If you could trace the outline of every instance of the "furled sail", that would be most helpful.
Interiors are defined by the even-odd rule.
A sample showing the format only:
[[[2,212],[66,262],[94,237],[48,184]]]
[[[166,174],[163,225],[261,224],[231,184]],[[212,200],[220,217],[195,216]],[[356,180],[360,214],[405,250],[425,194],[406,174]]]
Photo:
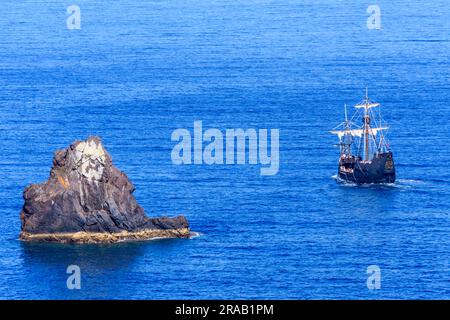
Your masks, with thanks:
[[[340,140],[344,135],[350,135],[360,137],[363,135],[364,131],[363,129],[354,129],[350,130],[337,130],[329,131],[333,134],[339,135],[338,136]],[[376,135],[379,131],[388,129],[388,127],[377,127],[375,128],[369,128],[369,133]]]
[[[367,108],[377,107],[381,104],[377,103],[370,103],[366,104],[365,103],[361,104],[358,104],[354,106],[354,107],[358,109],[359,108],[364,108],[368,107]]]

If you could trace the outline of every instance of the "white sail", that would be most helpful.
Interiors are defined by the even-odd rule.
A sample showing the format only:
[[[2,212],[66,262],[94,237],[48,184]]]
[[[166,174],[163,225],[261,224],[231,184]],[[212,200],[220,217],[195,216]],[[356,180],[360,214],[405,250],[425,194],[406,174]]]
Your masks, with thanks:
[[[340,140],[344,135],[350,135],[360,137],[364,134],[364,130],[362,129],[354,129],[350,130],[339,130],[329,131],[333,134],[339,135],[338,136]],[[372,133],[370,134],[376,135],[379,131],[388,129],[388,127],[377,127],[375,128],[369,128],[369,134]]]
[[[339,135],[338,136],[340,140],[344,135],[349,135],[361,137],[363,133],[363,130],[361,129],[355,129],[351,130],[337,130],[329,131],[333,134]]]
[[[359,108],[364,108],[368,107],[367,108],[377,107],[381,104],[377,103],[371,103],[365,104],[366,103],[362,104],[358,104],[354,106],[354,107],[358,109]]]
[[[389,127],[379,127],[375,128],[370,128],[369,130],[369,134],[371,131],[373,135],[375,135],[380,131],[389,129]]]

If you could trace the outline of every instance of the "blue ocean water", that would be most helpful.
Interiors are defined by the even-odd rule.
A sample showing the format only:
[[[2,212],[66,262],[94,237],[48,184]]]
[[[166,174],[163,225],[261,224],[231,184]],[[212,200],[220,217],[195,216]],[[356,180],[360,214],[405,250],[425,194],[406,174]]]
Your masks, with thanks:
[[[450,158],[448,121],[450,114],[450,8],[447,1],[376,1],[381,10],[381,30],[368,30],[367,24],[367,1],[278,1],[260,0],[238,1],[201,0],[147,1],[142,0],[96,1],[76,0],[81,9],[81,30],[66,29],[67,1],[23,1],[3,0],[0,13],[0,299],[270,299],[450,299],[450,220]],[[23,188],[28,184],[47,180],[54,150],[91,135],[101,136],[117,167],[126,172],[136,187],[135,196],[150,216],[185,214],[200,236],[189,240],[160,240],[110,245],[55,245],[18,242]],[[357,103],[368,85],[370,98],[382,103],[384,118],[390,123],[389,140],[395,156],[398,180],[393,186],[354,187],[339,184],[331,177],[336,174],[338,151],[330,131],[343,118],[343,103]],[[259,176],[259,166],[191,165],[177,166],[171,163],[171,133],[178,128],[192,129],[194,120],[203,120],[203,128],[278,128],[280,132],[280,172],[274,176]],[[68,290],[66,268],[73,263],[81,267],[82,290]],[[368,290],[366,269],[371,264],[381,268],[381,290]]]

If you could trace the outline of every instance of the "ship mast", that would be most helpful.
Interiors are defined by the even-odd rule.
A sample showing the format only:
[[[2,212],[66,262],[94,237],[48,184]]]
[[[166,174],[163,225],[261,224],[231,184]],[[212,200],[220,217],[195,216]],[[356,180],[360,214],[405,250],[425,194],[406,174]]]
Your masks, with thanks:
[[[351,154],[351,150],[352,138],[351,133],[350,122],[348,119],[347,106],[348,105],[344,104],[345,119],[344,126],[344,133],[342,140],[340,141],[341,149],[341,155],[346,154],[344,155],[350,156]]]
[[[371,139],[373,139],[374,146],[373,150],[377,149],[379,153],[381,151],[383,142],[385,145],[383,131],[389,128],[386,126],[381,126],[381,119],[379,125],[377,124],[376,118],[374,118],[375,122],[374,128],[371,125],[373,115],[370,109],[374,107],[377,107],[381,104],[369,100],[368,93],[368,89],[367,86],[364,99],[354,106],[357,109],[364,109],[362,117],[363,122],[363,126],[353,129],[351,128],[352,124],[352,120],[355,115],[349,120],[348,117],[346,104],[344,105],[345,117],[345,121],[335,128],[341,128],[343,129],[329,131],[333,134],[335,134],[340,138],[341,156],[344,155],[351,156],[351,146],[353,142],[353,137],[359,137],[357,154],[361,156],[365,161],[370,161]],[[381,136],[379,146],[376,138],[377,132],[380,132]],[[360,153],[362,147],[365,149]],[[361,112],[356,113],[360,116]]]
[[[345,120],[345,125],[347,129],[348,127],[348,119],[347,110],[347,106],[348,105],[344,104]]]
[[[366,93],[364,107],[364,119],[363,117],[364,125],[364,136],[365,156],[365,160],[368,161],[369,159],[369,138],[370,122],[370,118],[368,110],[369,103],[368,94],[368,90],[366,86]]]

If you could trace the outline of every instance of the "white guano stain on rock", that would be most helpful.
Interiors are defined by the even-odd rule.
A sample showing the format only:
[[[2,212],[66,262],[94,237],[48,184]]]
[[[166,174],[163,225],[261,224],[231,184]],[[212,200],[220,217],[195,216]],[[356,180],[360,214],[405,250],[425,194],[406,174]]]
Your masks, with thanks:
[[[106,158],[105,152],[102,145],[91,139],[90,139],[85,142],[83,141],[79,143],[76,147],[75,152],[76,162],[78,166],[77,171],[83,176],[89,180],[94,181],[99,181],[103,174],[104,166]]]

